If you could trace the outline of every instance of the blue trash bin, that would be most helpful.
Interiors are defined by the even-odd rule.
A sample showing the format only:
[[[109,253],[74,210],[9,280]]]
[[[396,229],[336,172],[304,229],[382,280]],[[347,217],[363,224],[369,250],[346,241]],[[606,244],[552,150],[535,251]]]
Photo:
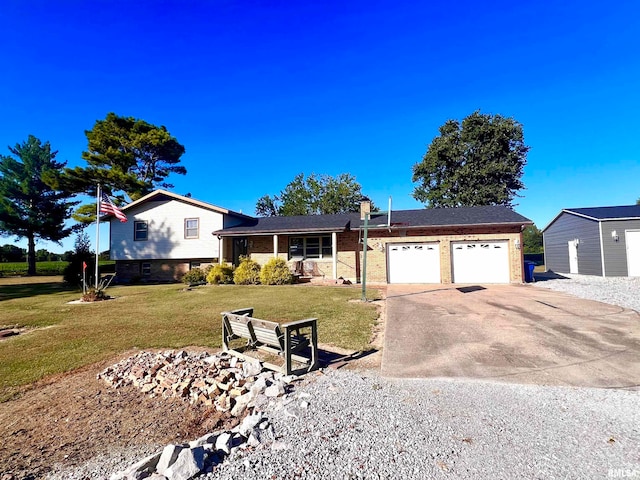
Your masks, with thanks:
[[[525,261],[525,282],[529,283],[534,282],[534,278],[533,274],[535,266],[535,263],[530,261]]]

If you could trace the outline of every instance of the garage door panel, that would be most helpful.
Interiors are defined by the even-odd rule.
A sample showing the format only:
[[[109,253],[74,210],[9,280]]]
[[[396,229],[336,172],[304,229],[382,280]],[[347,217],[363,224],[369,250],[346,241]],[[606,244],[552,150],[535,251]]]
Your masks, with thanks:
[[[387,244],[387,250],[388,260],[389,283],[440,283],[440,258],[439,245],[436,243],[417,243],[415,244]]]
[[[452,267],[454,283],[509,283],[509,249],[508,241],[467,242],[452,242]]]

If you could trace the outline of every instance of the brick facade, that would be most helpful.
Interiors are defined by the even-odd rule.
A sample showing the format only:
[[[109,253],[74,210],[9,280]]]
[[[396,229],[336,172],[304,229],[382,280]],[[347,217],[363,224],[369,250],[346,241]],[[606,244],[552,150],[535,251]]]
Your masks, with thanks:
[[[452,270],[451,243],[458,241],[488,241],[507,240],[509,245],[510,283],[523,283],[523,258],[521,249],[516,248],[516,243],[522,244],[520,226],[503,226],[498,227],[430,228],[410,229],[394,228],[390,230],[371,229],[368,234],[367,267],[367,282],[376,283],[387,283],[387,245],[391,243],[409,243],[438,242],[440,251],[441,283],[452,283]],[[362,248],[360,241],[361,233],[356,230],[337,234],[337,276],[356,282],[361,282]],[[273,257],[273,236],[250,236],[248,254],[261,265]],[[333,267],[331,258],[315,260],[319,274],[327,278],[332,278]],[[288,247],[289,235],[278,235],[278,256],[288,261]]]
[[[205,268],[213,263],[216,259],[207,259],[173,260],[154,260],[116,261],[116,280],[121,283],[152,282],[176,282],[181,280],[183,275],[190,269],[192,264],[199,263],[201,267]],[[146,265],[149,265],[149,270],[145,269]]]

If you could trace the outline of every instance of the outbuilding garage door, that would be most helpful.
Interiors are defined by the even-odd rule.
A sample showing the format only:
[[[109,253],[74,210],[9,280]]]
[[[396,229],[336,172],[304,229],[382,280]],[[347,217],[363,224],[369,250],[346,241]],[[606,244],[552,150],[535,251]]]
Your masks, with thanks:
[[[439,244],[433,243],[394,244],[387,245],[389,283],[440,283],[441,279],[440,274],[440,261]]]
[[[488,241],[486,242],[452,242],[453,283],[510,283],[509,266],[508,241]]]
[[[626,236],[625,240],[626,242],[627,256],[628,276],[640,276],[640,231],[626,231]]]

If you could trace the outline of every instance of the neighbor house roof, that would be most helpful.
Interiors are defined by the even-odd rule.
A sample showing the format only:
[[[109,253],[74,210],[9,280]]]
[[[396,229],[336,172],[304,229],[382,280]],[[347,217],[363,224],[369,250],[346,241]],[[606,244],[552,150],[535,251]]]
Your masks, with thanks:
[[[625,206],[590,207],[582,208],[570,208],[564,209],[555,217],[551,221],[542,231],[546,230],[564,213],[582,217],[596,221],[631,220],[640,219],[640,205],[629,205]]]
[[[162,201],[175,200],[203,208],[209,210],[224,214],[231,215],[246,219],[252,219],[252,217],[236,212],[208,203],[197,200],[171,192],[160,189],[158,189],[144,196],[137,200],[130,203],[120,209],[125,212],[137,206],[148,202],[157,201]],[[104,218],[110,217],[112,215],[106,215]]]
[[[532,221],[508,208],[501,206],[482,206],[476,207],[442,208],[391,211],[391,228],[447,227],[481,225],[530,225]],[[249,235],[286,233],[321,233],[340,232],[352,229],[360,229],[364,224],[359,213],[347,213],[345,214],[294,216],[282,216],[258,218],[247,221],[240,225],[219,230],[212,233],[224,236]],[[372,212],[369,223],[369,228],[389,228],[387,212],[379,214]]]

